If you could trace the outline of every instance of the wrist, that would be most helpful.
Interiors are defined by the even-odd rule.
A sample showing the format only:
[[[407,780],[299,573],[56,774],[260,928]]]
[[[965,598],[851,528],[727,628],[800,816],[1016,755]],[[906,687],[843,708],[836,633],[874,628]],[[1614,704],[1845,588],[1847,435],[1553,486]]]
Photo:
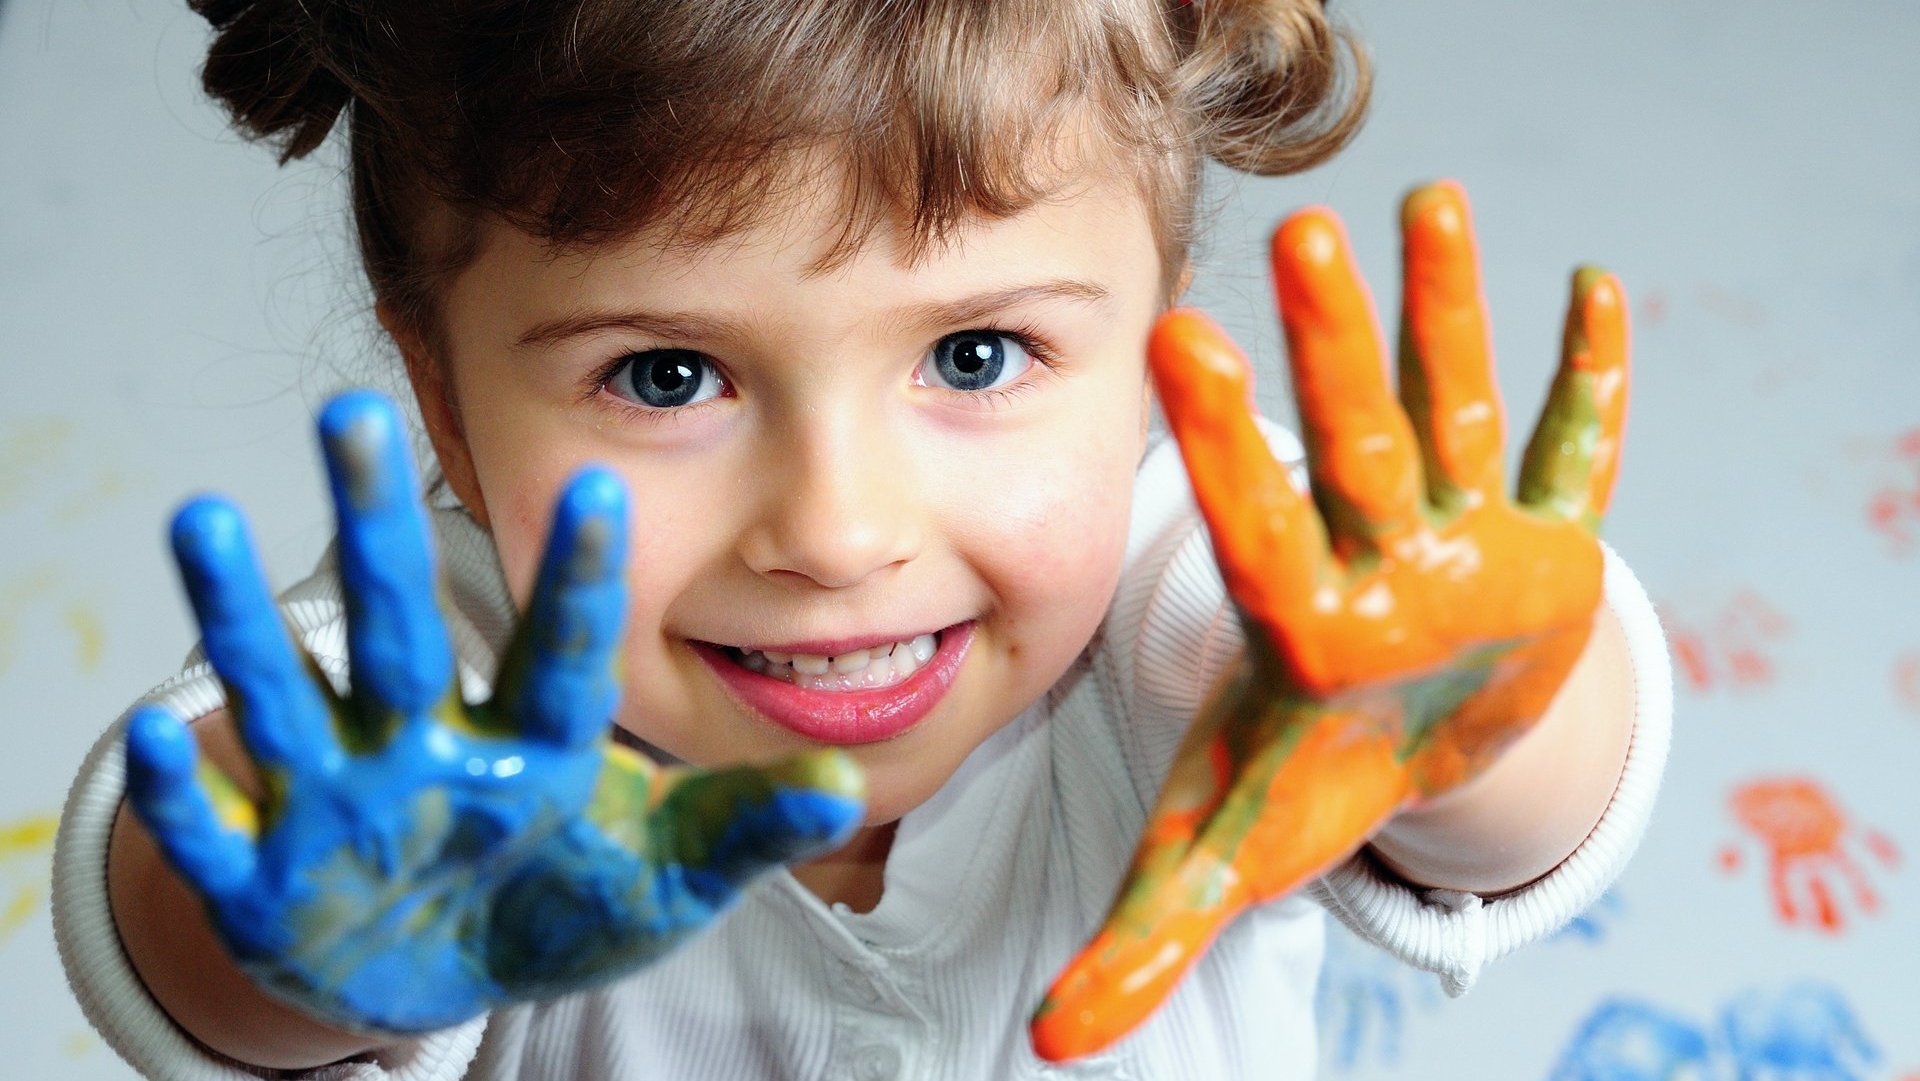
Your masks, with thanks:
[[[1625,763],[1636,709],[1632,664],[1623,629],[1612,610],[1602,604],[1586,647],[1544,716],[1479,777],[1396,816],[1369,843],[1383,865],[1416,886],[1457,890],[1489,895],[1520,888],[1554,869],[1585,840],[1608,807]]]

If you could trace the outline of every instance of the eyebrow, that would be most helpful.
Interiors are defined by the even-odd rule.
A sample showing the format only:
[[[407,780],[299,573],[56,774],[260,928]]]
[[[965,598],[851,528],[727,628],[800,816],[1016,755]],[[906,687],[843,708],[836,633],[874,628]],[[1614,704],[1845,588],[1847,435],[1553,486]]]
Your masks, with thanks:
[[[521,334],[514,347],[550,346],[570,338],[605,330],[633,331],[665,339],[724,339],[742,336],[740,323],[695,313],[634,310],[584,310],[541,322]],[[887,324],[910,328],[962,325],[977,322],[1001,310],[1034,302],[1054,300],[1093,304],[1106,300],[1111,294],[1104,286],[1072,278],[1052,280],[1004,288],[953,300],[910,306],[884,315]]]

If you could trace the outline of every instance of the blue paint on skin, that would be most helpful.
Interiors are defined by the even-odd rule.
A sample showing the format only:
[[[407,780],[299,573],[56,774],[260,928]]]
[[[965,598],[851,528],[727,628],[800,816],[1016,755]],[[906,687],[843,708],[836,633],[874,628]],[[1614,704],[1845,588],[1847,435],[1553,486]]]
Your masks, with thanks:
[[[210,659],[226,686],[240,734],[266,784],[257,837],[239,826],[248,816],[197,774],[191,735],[177,719],[149,707],[128,720],[129,801],[170,862],[202,897],[217,934],[255,981],[313,1015],[351,1028],[407,1032],[444,1028],[507,1002],[571,991],[623,975],[706,927],[764,869],[833,848],[856,828],[864,812],[859,772],[834,751],[811,761],[823,771],[735,770],[681,776],[655,811],[646,796],[655,774],[602,768],[618,686],[613,671],[624,608],[626,497],[615,477],[585,469],[561,493],[535,593],[503,661],[492,702],[466,707],[455,690],[449,637],[438,613],[428,535],[393,407],[374,394],[354,393],[331,402],[319,422],[337,507],[354,690],[343,702],[303,658],[269,596],[238,511],[216,499],[192,502],[175,519],[174,546]],[[626,785],[611,805],[644,820],[597,824],[586,812],[599,784]]]
[[[366,390],[337,395],[322,411],[317,421],[339,523],[337,552],[347,608],[349,657],[356,696],[403,714],[428,710],[447,695],[454,669],[452,647],[437,608],[428,526],[421,512],[416,478],[398,415],[384,397]]]
[[[601,736],[616,703],[618,690],[611,658],[620,630],[624,598],[626,496],[620,480],[602,468],[584,469],[562,494],[539,574],[530,619],[530,665],[509,708],[521,719],[526,733],[568,748]]]
[[[169,536],[187,595],[202,631],[202,649],[228,684],[229,700],[241,722],[241,736],[255,759],[265,768],[324,767],[337,765],[341,751],[334,738],[329,706],[331,688],[316,687],[272,600],[241,513],[224,500],[207,496],[187,503],[175,516]]]
[[[129,796],[161,843],[172,864],[210,896],[228,897],[252,878],[256,866],[250,837],[222,825],[207,794],[195,781],[195,750],[190,732],[172,714],[155,706],[137,708],[127,722]]]

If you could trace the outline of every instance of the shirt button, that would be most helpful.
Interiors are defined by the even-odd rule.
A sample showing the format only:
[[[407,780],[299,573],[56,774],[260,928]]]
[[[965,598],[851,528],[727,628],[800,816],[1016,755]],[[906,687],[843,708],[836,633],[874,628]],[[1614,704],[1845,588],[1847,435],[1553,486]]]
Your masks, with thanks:
[[[892,1081],[898,1075],[901,1065],[901,1055],[894,1047],[883,1045],[872,1045],[859,1049],[852,1061],[852,1081]]]

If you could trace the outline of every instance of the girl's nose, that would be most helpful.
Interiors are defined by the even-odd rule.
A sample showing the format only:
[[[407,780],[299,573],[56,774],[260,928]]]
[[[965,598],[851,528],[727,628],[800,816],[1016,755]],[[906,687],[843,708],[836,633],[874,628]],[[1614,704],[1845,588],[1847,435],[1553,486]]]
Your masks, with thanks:
[[[768,460],[762,489],[765,508],[742,537],[742,556],[751,569],[764,576],[810,582],[829,589],[856,586],[882,571],[905,564],[919,554],[925,538],[925,525],[910,462],[891,442],[845,429],[798,445],[787,445]]]

